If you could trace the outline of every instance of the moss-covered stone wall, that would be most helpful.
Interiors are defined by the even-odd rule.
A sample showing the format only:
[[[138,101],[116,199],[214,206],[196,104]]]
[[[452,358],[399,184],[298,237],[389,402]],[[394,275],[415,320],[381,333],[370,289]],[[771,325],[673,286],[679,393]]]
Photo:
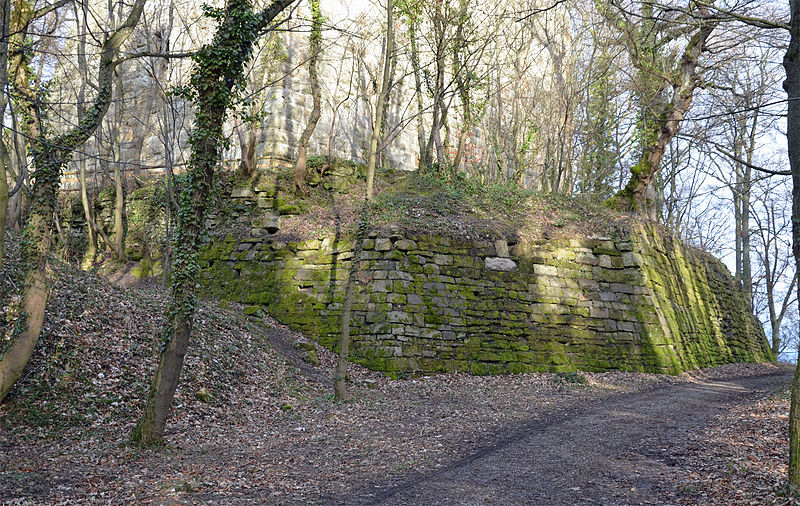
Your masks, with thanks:
[[[397,232],[383,234],[373,233],[365,240],[363,260],[358,267],[357,285],[351,328],[353,361],[393,375],[465,371],[477,374],[536,371],[623,369],[672,373],[721,363],[771,359],[764,334],[729,272],[718,260],[662,235],[656,228],[640,226],[625,240],[598,238],[524,243],[457,241],[442,237],[425,237]],[[267,307],[273,316],[333,349],[336,345],[345,283],[353,258],[351,241],[323,235],[307,241],[285,242],[276,237],[216,240],[202,255],[204,295]]]

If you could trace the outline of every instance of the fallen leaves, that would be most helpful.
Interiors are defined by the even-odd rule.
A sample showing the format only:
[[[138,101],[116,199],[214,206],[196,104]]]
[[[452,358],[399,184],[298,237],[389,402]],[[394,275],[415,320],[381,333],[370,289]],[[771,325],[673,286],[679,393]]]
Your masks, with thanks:
[[[686,503],[729,504],[773,504],[777,505],[800,504],[800,499],[786,494],[786,481],[788,457],[788,427],[789,391],[776,394],[753,404],[734,406],[717,417],[712,425],[692,436],[681,462],[685,473],[685,487],[692,492]]]
[[[449,374],[395,381],[357,366],[350,365],[352,401],[334,403],[331,384],[314,380],[334,375],[336,355],[317,346],[321,364],[309,374],[270,346],[271,340],[307,341],[304,337],[267,318],[264,325],[244,320],[235,304],[232,311],[218,309],[214,302],[202,302],[167,432],[168,447],[156,450],[132,448],[125,444],[143,402],[156,362],[155,344],[163,322],[164,295],[154,286],[140,290],[117,288],[94,276],[57,265],[58,278],[42,340],[24,376],[0,411],[0,500],[12,503],[143,503],[318,502],[407,473],[437,469],[487,443],[496,434],[525,421],[606,396],[646,391],[659,385],[773,371],[772,365],[733,365],[681,377],[619,372],[583,374],[585,385],[565,384],[549,373],[485,377]],[[730,411],[712,428],[693,439],[693,449],[676,459],[676,468],[686,473],[687,497],[700,497],[711,503],[783,502],[776,487],[784,473],[786,399],[779,397]],[[197,398],[203,389],[212,395],[208,403]]]

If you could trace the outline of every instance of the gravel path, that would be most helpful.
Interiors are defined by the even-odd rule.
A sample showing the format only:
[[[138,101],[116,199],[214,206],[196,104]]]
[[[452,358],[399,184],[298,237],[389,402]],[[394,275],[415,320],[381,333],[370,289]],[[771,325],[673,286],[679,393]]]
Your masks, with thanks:
[[[792,377],[785,372],[780,374],[666,386],[653,390],[620,395],[590,403],[578,411],[560,411],[542,420],[520,423],[513,429],[497,434],[494,442],[460,458],[448,465],[430,473],[401,476],[383,483],[374,483],[347,497],[330,498],[328,503],[337,504],[497,504],[659,504],[690,499],[681,489],[681,474],[675,470],[687,441],[687,435],[699,430],[716,414],[727,407],[752,401],[789,383]]]

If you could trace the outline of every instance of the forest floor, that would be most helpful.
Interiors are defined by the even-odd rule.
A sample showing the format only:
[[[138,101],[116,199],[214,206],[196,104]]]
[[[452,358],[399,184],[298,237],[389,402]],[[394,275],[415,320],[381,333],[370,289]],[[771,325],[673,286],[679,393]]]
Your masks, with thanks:
[[[202,302],[196,322],[196,331],[168,425],[166,449],[148,450],[126,444],[155,366],[155,351],[165,300],[159,287],[117,288],[94,276],[62,266],[58,268],[50,315],[39,346],[26,374],[0,408],[0,504],[146,503],[157,504],[265,503],[362,504],[431,502],[526,504],[538,498],[547,503],[616,503],[795,504],[781,492],[788,449],[786,433],[790,368],[771,364],[728,365],[678,376],[617,372],[570,375],[542,373],[488,377],[445,375],[395,381],[353,365],[350,371],[352,401],[334,402],[330,383],[336,356],[318,347],[321,363],[316,367],[304,362],[294,343],[308,340],[267,318],[253,323],[240,315],[241,307]]]

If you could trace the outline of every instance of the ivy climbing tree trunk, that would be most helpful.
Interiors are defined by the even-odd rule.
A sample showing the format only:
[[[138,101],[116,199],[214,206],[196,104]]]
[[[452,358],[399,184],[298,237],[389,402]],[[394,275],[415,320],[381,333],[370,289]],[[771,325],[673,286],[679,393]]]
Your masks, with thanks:
[[[191,152],[186,182],[180,192],[171,275],[171,300],[167,312],[167,325],[162,336],[160,360],[141,416],[130,438],[133,443],[148,446],[163,444],[165,426],[189,343],[196,305],[196,285],[198,269],[198,255],[209,197],[224,143],[223,124],[229,108],[237,102],[234,87],[242,83],[246,64],[251,58],[254,43],[278,14],[295,0],[277,0],[260,13],[253,12],[251,0],[229,0],[223,9],[207,9],[206,14],[217,20],[218,26],[213,40],[202,48],[193,56],[194,66],[189,86],[183,93],[184,97],[192,100],[196,115],[194,127],[190,136]]]
[[[310,0],[310,5],[312,17],[312,23],[310,36],[308,70],[313,103],[312,110],[307,124],[299,143],[297,159],[293,175],[294,189],[299,194],[305,194],[305,187],[307,159],[307,150],[310,139],[316,127],[321,115],[321,94],[317,67],[318,63],[318,57],[321,51],[321,29],[323,20],[320,9],[319,0]]]
[[[92,106],[77,126],[54,138],[42,134],[34,140],[33,155],[36,176],[32,191],[30,215],[22,236],[23,280],[23,290],[21,320],[14,328],[21,329],[13,335],[10,343],[0,359],[0,401],[2,401],[19,377],[31,356],[40,335],[49,294],[46,267],[52,232],[53,219],[56,209],[56,193],[60,183],[62,169],[69,161],[75,149],[84,144],[97,128],[108,109],[112,97],[113,73],[120,48],[138,22],[146,0],[136,0],[126,20],[104,42],[101,49],[96,96]],[[37,105],[38,101],[26,105],[39,118]]]

